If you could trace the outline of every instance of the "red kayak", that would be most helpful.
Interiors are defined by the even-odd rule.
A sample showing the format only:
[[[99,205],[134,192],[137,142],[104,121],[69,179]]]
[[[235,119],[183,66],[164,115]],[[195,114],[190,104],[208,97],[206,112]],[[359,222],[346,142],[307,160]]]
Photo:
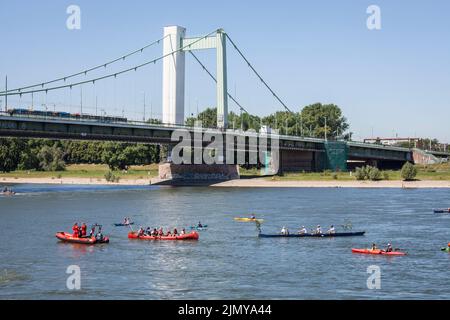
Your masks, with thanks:
[[[178,240],[197,240],[199,239],[199,235],[197,232],[193,232],[188,234],[173,236],[174,235],[168,236],[150,236],[146,235],[142,236],[138,236],[138,232],[131,232],[127,235],[129,239],[148,240],[173,240],[171,241]]]
[[[109,238],[104,236],[103,240],[98,240],[94,237],[85,237],[79,238],[81,237],[75,237],[71,234],[63,232],[58,232],[57,234],[56,232],[56,237],[60,240],[64,242],[67,242],[81,244],[91,245],[103,243],[109,243]]]
[[[399,256],[404,256],[407,254],[399,251],[387,252],[385,250],[381,250],[377,249],[378,250],[366,249],[352,249],[353,254],[354,253],[363,254],[380,255]]]

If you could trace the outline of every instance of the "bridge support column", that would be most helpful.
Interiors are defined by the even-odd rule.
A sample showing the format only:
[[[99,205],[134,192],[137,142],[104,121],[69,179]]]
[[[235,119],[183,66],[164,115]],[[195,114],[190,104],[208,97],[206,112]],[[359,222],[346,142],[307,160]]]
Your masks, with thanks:
[[[163,124],[184,125],[184,109],[185,87],[185,52],[183,51],[173,52],[182,48],[182,40],[185,36],[186,29],[179,26],[164,27],[163,55],[169,55],[163,59]]]

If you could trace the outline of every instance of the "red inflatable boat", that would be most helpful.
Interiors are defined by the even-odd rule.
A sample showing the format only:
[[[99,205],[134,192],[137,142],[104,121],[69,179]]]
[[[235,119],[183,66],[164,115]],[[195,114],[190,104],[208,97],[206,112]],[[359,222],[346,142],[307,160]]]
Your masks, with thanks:
[[[380,255],[399,256],[405,256],[406,254],[405,252],[395,251],[391,252],[387,252],[383,250],[362,249],[352,249],[353,254],[354,253],[363,254]]]
[[[81,244],[91,245],[103,243],[109,243],[109,238],[104,236],[103,240],[98,240],[94,237],[82,237],[84,238],[75,237],[71,234],[63,232],[58,232],[57,234],[56,232],[56,237],[60,240],[64,242],[74,243]]]
[[[138,232],[131,232],[127,235],[129,239],[148,240],[166,240],[170,241],[179,240],[197,240],[199,239],[199,235],[197,232],[193,232],[188,234],[173,236],[150,236],[146,235],[142,236],[138,236]]]

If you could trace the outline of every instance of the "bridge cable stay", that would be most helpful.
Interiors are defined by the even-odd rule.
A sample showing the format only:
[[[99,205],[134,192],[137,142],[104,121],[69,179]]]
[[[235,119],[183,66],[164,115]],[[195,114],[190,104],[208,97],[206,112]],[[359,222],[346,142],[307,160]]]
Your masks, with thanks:
[[[192,51],[189,51],[189,52],[201,66],[206,73],[212,78],[215,83],[217,83],[217,79],[216,78],[207,68]],[[228,97],[243,111],[249,114],[249,112],[232,96],[228,91],[227,93]]]
[[[55,83],[57,82],[64,81],[64,82],[68,79],[82,75],[87,75],[87,73],[94,71],[101,68],[105,68],[110,65],[120,61],[122,61],[129,57],[138,53],[142,53],[143,51],[156,44],[158,44],[165,39],[168,35],[164,37],[136,50],[124,55],[120,56],[120,57],[107,62],[85,70],[49,81],[35,84],[19,88],[13,89],[9,89],[6,91],[0,91],[0,94],[8,93],[13,92],[21,92],[21,91],[37,87],[41,87],[43,88],[49,84]]]
[[[291,110],[281,99],[267,83],[262,77],[256,70],[246,57],[229,36],[227,33],[226,36],[233,46],[238,53],[243,59],[247,64],[248,66],[255,74],[266,87],[272,94],[283,106],[288,112],[293,113]]]
[[[154,59],[127,69],[126,69],[100,77],[60,86],[53,87],[33,90],[9,93],[9,89],[6,94],[6,92],[0,93],[0,96],[11,96],[27,94],[42,92],[46,92],[61,89],[74,87],[84,85],[82,84],[94,83],[98,81],[114,77],[115,79],[119,75],[121,75],[132,71],[136,71],[148,65],[153,64],[175,53],[180,52],[203,40],[208,37],[217,32],[215,29],[214,31],[178,49]]]

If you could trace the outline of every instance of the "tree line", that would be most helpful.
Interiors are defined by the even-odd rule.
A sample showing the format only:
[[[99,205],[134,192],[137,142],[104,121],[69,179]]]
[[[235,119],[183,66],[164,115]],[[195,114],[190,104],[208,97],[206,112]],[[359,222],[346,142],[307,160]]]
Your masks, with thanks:
[[[105,164],[109,166],[111,170],[124,169],[131,165],[142,165],[160,162],[160,147],[155,145],[150,145],[127,143],[87,141],[73,141],[34,139],[2,138],[0,141],[0,172],[9,172],[17,170],[64,171],[67,164]]]

